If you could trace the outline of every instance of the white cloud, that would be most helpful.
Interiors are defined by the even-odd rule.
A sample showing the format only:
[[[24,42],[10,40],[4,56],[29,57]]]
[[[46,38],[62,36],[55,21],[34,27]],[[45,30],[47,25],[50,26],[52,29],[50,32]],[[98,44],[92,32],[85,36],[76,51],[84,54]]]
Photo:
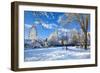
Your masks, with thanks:
[[[33,26],[29,24],[25,24],[26,29],[27,28],[31,28]]]
[[[52,26],[48,24],[42,23],[42,26],[48,29],[52,29]]]
[[[51,24],[41,23],[41,25],[45,28],[49,29],[53,29],[57,27],[57,25],[55,24]],[[25,28],[31,28],[33,26],[30,24],[25,24]],[[35,24],[36,24],[40,23],[36,21]]]
[[[57,28],[58,26],[58,25],[51,23],[53,24],[49,24],[54,28]]]
[[[52,23],[53,24],[49,24],[43,23],[41,25],[46,28],[49,29],[54,29],[58,27],[57,25]]]
[[[40,22],[39,21],[35,21],[34,24],[39,24]]]
[[[56,22],[60,23],[62,19],[63,16],[59,16],[58,21]]]
[[[65,32],[69,32],[69,30],[64,28],[61,28],[57,30],[60,30],[58,31]]]
[[[65,22],[65,15],[61,15],[61,17],[60,15],[57,22],[60,23]]]
[[[48,29],[54,29],[58,26],[55,24],[50,24],[42,23],[42,26]]]

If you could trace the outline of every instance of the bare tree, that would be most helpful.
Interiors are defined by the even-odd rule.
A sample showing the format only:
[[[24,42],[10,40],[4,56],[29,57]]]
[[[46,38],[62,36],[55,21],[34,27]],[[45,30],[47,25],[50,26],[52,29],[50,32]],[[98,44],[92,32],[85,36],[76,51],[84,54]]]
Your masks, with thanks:
[[[73,40],[71,40],[75,45],[78,44],[79,40],[79,35],[77,30],[75,29],[74,29],[70,31],[71,35],[71,39]]]
[[[87,49],[87,34],[89,23],[89,14],[85,14],[73,13],[66,13],[65,16],[67,17],[66,20],[62,20],[59,22],[64,24],[62,25],[65,25],[73,21],[77,21],[79,24],[83,32],[85,37],[84,40],[84,48]]]

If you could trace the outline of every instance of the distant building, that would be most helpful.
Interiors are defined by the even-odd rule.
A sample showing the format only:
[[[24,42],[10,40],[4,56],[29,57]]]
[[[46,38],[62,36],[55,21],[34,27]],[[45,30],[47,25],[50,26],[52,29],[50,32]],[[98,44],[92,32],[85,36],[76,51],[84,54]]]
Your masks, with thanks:
[[[32,42],[33,44],[35,42],[37,38],[37,34],[36,27],[34,25],[30,28],[29,37],[29,38]]]
[[[58,39],[58,31],[56,31],[51,34],[50,35],[48,38],[48,41],[57,41]]]

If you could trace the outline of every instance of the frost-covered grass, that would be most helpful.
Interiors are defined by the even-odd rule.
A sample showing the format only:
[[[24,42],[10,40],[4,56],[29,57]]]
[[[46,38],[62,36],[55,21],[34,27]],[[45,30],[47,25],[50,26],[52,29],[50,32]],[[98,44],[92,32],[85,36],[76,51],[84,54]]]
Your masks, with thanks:
[[[58,47],[46,48],[32,49],[25,49],[24,54],[24,61],[47,61],[58,60],[62,60],[77,59],[86,59],[90,58],[90,49],[86,50],[81,48],[71,47],[72,46],[68,47],[67,46],[67,50],[66,47]]]

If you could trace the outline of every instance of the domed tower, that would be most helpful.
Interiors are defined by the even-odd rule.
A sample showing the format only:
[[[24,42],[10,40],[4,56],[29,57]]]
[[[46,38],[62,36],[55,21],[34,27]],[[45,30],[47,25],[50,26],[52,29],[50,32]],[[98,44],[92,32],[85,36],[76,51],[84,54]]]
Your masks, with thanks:
[[[35,42],[37,38],[37,34],[36,27],[34,25],[30,28],[29,37],[29,38],[33,44]]]

